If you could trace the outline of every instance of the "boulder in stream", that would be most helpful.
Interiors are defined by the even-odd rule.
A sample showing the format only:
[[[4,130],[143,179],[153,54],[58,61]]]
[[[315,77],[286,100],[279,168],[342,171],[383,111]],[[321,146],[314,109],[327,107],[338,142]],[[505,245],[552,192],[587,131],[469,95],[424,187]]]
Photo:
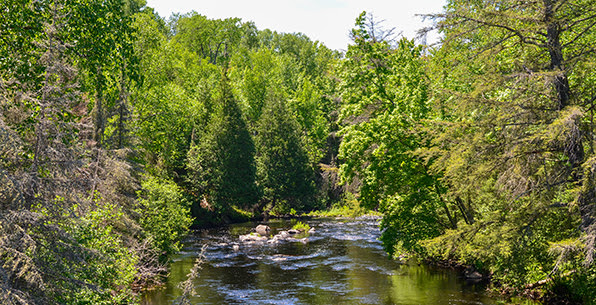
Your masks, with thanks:
[[[469,267],[464,271],[464,275],[466,279],[471,280],[480,280],[484,278],[484,276],[473,268],[474,267]]]
[[[274,236],[272,236],[274,237],[266,242],[271,243],[277,243],[281,241],[285,241],[292,237],[291,236],[288,232],[289,231],[280,231],[279,233]]]
[[[259,234],[251,233],[252,234],[240,235],[239,237],[240,241],[246,243],[262,243],[266,242],[268,238],[265,236],[260,236]]]
[[[287,239],[285,239],[289,242],[299,242],[303,244],[305,244],[309,242],[308,238],[301,238],[299,239],[291,237]]]
[[[255,229],[255,231],[259,234],[263,236],[266,236],[270,234],[271,230],[269,226],[260,224],[262,225],[258,225]]]
[[[281,231],[270,239],[267,237],[271,229],[267,226],[263,225],[260,225],[255,228],[256,233],[252,233],[244,235],[239,235],[240,242],[247,244],[261,244],[265,243],[272,244],[276,244],[282,242],[295,242],[308,243],[308,238],[304,238],[298,239],[293,237],[301,231],[293,229]]]

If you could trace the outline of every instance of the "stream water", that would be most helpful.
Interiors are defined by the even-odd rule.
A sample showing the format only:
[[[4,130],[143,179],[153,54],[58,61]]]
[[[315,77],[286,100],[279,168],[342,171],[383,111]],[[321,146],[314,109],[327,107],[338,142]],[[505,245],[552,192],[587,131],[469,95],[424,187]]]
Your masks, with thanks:
[[[245,244],[239,242],[239,235],[249,233],[256,223],[238,224],[216,229],[206,230],[188,237],[181,252],[175,256],[171,265],[171,273],[164,287],[157,290],[146,292],[143,296],[143,305],[171,304],[183,293],[178,284],[185,280],[203,246],[207,245],[204,254],[205,259],[198,276],[193,283],[198,296],[191,298],[192,304],[502,304],[499,300],[489,297],[483,284],[466,281],[458,272],[413,264],[401,264],[388,258],[379,240],[378,220],[372,219],[340,220],[330,219],[314,219],[306,221],[316,232],[304,237],[308,240],[267,244]],[[272,234],[292,227],[292,221],[275,220],[267,223],[272,229]]]

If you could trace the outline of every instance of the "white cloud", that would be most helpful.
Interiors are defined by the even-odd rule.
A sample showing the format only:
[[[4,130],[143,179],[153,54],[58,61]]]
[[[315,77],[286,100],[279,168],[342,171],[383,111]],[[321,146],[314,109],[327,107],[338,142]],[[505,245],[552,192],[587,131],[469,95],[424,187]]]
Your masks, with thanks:
[[[259,29],[267,28],[281,32],[302,32],[314,40],[319,40],[332,49],[345,49],[349,41],[348,33],[353,26],[356,18],[363,10],[372,13],[379,20],[385,20],[384,25],[388,28],[394,27],[406,37],[414,38],[416,31],[425,26],[420,17],[415,17],[416,14],[439,13],[447,0],[388,1],[384,0],[251,0],[201,0],[197,1],[187,0],[148,0],[148,6],[155,8],[160,15],[166,17],[176,12],[185,13],[193,10],[210,18],[217,18],[240,17],[244,21],[254,21]]]

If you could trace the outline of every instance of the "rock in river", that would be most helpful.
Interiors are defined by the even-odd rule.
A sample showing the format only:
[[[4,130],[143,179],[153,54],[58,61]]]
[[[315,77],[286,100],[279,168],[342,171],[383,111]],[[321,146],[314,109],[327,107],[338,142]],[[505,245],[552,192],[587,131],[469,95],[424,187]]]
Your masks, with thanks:
[[[255,231],[259,234],[263,236],[265,236],[269,235],[271,230],[269,226],[263,225],[258,225],[255,229]]]
[[[239,237],[240,241],[246,243],[253,243],[257,242],[259,243],[263,243],[267,241],[267,237],[265,236],[261,236],[258,234],[250,233],[252,234],[240,235]]]
[[[471,280],[479,280],[484,278],[482,274],[477,271],[472,267],[468,267],[464,272],[464,275],[466,279]]]

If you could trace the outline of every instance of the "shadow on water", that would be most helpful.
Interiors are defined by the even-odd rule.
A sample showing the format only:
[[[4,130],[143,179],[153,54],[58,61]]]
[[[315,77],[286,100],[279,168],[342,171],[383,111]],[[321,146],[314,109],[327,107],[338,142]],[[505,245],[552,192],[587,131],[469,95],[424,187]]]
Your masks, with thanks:
[[[274,244],[244,244],[239,242],[238,235],[248,233],[257,224],[251,223],[233,225],[229,227],[203,231],[187,238],[184,249],[173,260],[167,283],[163,288],[147,292],[143,297],[143,305],[171,304],[183,292],[176,286],[185,279],[203,245],[207,243],[206,259],[194,284],[199,296],[191,299],[192,304],[501,304],[499,300],[487,297],[484,285],[467,282],[456,272],[423,266],[400,264],[388,258],[379,240],[378,222],[373,219],[349,220],[331,220],[315,219],[307,223],[317,231],[306,237],[308,242],[285,242]],[[279,230],[288,229],[292,226],[289,221],[275,220],[268,223],[274,234]]]

